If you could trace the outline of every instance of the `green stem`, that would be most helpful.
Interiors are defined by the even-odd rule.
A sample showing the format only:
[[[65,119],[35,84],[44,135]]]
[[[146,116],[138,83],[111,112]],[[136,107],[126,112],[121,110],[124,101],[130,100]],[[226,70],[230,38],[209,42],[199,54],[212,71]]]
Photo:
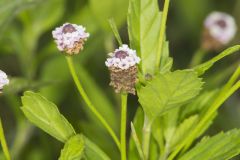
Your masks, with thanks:
[[[145,115],[143,130],[143,143],[142,141],[144,155],[146,159],[149,159],[149,148],[150,144],[151,132],[151,124],[147,116]]]
[[[140,141],[137,134],[133,123],[131,123],[131,127],[132,135],[134,141],[137,149],[140,157],[142,159],[140,160],[145,160],[144,154],[142,148]]]
[[[121,160],[126,160],[126,131],[127,115],[127,94],[121,94]]]
[[[0,119],[0,140],[3,151],[5,156],[7,160],[11,160],[11,159],[8,147],[6,141],[3,129],[1,118]]]
[[[156,58],[157,61],[156,66],[157,70],[158,70],[160,66],[161,54],[163,50],[163,44],[165,35],[166,25],[168,12],[170,0],[165,0],[164,5],[163,11],[161,19],[160,31],[159,38],[159,51]]]
[[[70,72],[77,88],[80,94],[89,108],[96,116],[107,130],[113,139],[119,149],[121,149],[119,140],[116,135],[112,128],[110,126],[100,113],[99,113],[91,102],[89,98],[83,88],[79,80],[71,57],[66,57],[66,58]]]
[[[199,65],[202,61],[205,55],[205,51],[202,49],[198,49],[193,56],[190,63],[190,67],[193,67]]]

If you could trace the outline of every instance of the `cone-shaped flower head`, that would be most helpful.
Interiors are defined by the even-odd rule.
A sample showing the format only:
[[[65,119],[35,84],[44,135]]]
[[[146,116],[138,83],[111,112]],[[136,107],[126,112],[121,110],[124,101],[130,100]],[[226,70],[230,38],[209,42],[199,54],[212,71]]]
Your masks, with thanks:
[[[60,51],[65,52],[69,55],[78,54],[83,48],[84,43],[87,39],[89,37],[89,33],[85,32],[85,28],[83,26],[74,24],[66,23],[61,26],[56,28],[52,33],[53,37],[54,38],[57,45],[57,47]]]
[[[205,49],[209,50],[213,49],[216,50],[229,43],[234,37],[236,33],[237,29],[237,27],[234,19],[231,15],[221,12],[213,12],[209,14],[205,20],[204,25],[205,30],[204,31],[203,36],[203,40],[202,47]]]
[[[9,80],[6,74],[6,73],[1,70],[0,71],[0,94],[4,86],[9,84]]]
[[[135,94],[135,89],[134,87],[137,80],[137,65],[140,61],[140,58],[136,55],[136,51],[129,48],[128,45],[123,45],[117,49],[112,53],[111,52],[105,63],[108,68],[109,68],[111,80],[110,85],[114,88],[116,93],[125,92],[133,94]]]

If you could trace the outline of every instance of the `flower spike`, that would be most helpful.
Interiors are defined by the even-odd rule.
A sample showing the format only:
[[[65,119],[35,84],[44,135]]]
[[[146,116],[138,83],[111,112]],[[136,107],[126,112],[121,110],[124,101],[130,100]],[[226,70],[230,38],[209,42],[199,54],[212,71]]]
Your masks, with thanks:
[[[131,49],[126,45],[124,44],[113,52],[109,54],[109,58],[105,61],[106,66],[109,68],[111,80],[110,85],[114,88],[116,93],[125,92],[133,94],[135,94],[135,89],[134,87],[137,80],[137,65],[140,61],[140,58],[136,55],[136,51]]]

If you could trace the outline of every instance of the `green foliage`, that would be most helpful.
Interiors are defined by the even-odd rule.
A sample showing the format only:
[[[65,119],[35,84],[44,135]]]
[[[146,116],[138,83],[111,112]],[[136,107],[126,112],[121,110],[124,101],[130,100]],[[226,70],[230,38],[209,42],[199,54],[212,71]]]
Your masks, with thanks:
[[[230,48],[227,49],[210,60],[193,68],[198,74],[199,76],[204,74],[206,70],[207,70],[215,64],[213,63],[215,63],[225,57],[234,53],[235,52],[240,50],[240,45],[235,45],[237,46],[234,46]]]
[[[84,146],[85,148],[84,140],[82,135],[76,135],[72,137],[65,143],[63,150],[62,148],[61,154],[59,160],[78,160],[82,159],[82,158],[84,154]]]
[[[132,123],[133,123],[135,129],[134,131],[132,130],[129,142],[129,151],[128,155],[129,159],[135,160],[139,160],[137,159],[141,158],[141,155],[139,155],[139,151],[138,150],[137,145],[139,145],[139,144],[136,144],[134,136],[137,136],[138,137],[140,145],[141,145],[142,145],[142,129],[144,121],[144,114],[142,108],[138,108],[138,110],[136,112],[134,119]],[[136,135],[133,135],[134,134]]]
[[[85,143],[85,159],[90,160],[110,160],[110,159],[98,146],[88,139],[89,138],[84,137]]]
[[[138,90],[139,101],[149,119],[153,120],[158,116],[162,115],[169,110],[176,107],[180,107],[181,105],[186,104],[186,103],[197,95],[201,89],[202,84],[201,79],[199,79],[194,71],[188,70],[179,71],[180,71],[171,72],[163,74],[159,74],[155,77],[143,87]]]
[[[25,90],[36,90],[42,94],[27,91],[22,98],[23,107],[21,108],[27,118],[35,125],[57,139],[65,143],[61,153],[60,160],[75,159],[99,160],[118,159],[119,155],[117,148],[96,117],[86,107],[84,102],[76,100],[77,94],[76,90],[72,91],[73,84],[63,55],[58,53],[51,36],[51,30],[65,21],[83,25],[91,35],[80,55],[74,57],[78,76],[89,98],[99,112],[106,120],[115,132],[119,127],[118,98],[104,91],[109,90],[99,85],[106,85],[108,80],[106,69],[103,63],[107,52],[112,51],[115,44],[109,31],[111,26],[118,43],[127,42],[127,37],[125,33],[120,36],[117,29],[124,24],[127,14],[128,28],[131,48],[136,49],[138,55],[142,58],[139,67],[139,77],[140,81],[137,86],[140,105],[135,116],[129,114],[128,120],[133,120],[129,142],[128,159],[133,160],[171,160],[175,159],[186,160],[196,159],[217,160],[229,159],[240,153],[239,130],[233,130],[227,133],[221,133],[210,138],[205,138],[197,145],[189,150],[193,143],[209,128],[217,114],[219,107],[240,87],[239,76],[239,69],[225,86],[221,86],[226,79],[238,64],[229,66],[230,70],[223,64],[224,70],[219,68],[210,75],[204,77],[205,84],[201,93],[203,81],[198,76],[202,75],[218,61],[240,49],[239,44],[227,49],[210,60],[189,70],[173,70],[173,59],[169,57],[169,44],[166,33],[160,37],[160,31],[162,27],[163,14],[159,10],[157,0],[86,0],[82,1],[74,0],[1,0],[0,5],[0,37],[1,67],[8,72],[11,78],[11,82],[3,91],[6,104],[10,105],[17,120],[16,125],[16,137],[14,137],[11,152],[13,159],[54,159],[59,153],[53,152],[60,146],[50,146],[47,136],[40,134],[31,143],[32,126],[23,119],[17,107],[20,100],[16,97]],[[192,49],[191,44],[197,45],[198,40],[194,39],[189,43],[189,39],[184,43],[184,39],[193,27],[192,39],[201,34],[193,26],[201,27],[204,11],[197,15],[199,5],[202,10],[210,11],[209,4],[215,3],[204,0],[198,3],[193,0],[174,1],[173,21],[168,24],[172,25],[175,17],[181,19],[177,27],[169,28],[168,36],[174,36],[174,47],[176,59],[174,67],[181,65],[180,60],[184,65],[188,59],[185,53]],[[58,110],[57,106],[43,97],[48,98],[60,105],[67,106],[80,106],[63,109],[64,114],[71,115],[71,119],[82,133],[76,135],[75,131],[71,125]],[[137,102],[132,102],[136,99],[129,98],[129,106],[128,111],[132,113]],[[11,116],[4,100],[1,110],[1,114]],[[180,43],[189,44],[189,48],[184,46],[179,50]],[[13,129],[11,120],[6,133]],[[90,75],[101,75],[96,81]],[[156,64],[160,57],[160,68],[156,68]],[[159,39],[163,40],[161,52]],[[144,142],[145,137],[149,138],[149,143]],[[215,79],[220,74],[219,80],[215,84]],[[24,147],[30,152],[21,152]],[[147,133],[144,127],[150,125]],[[145,157],[145,152],[149,152],[149,156]],[[110,28],[107,21],[110,17]],[[0,160],[4,155],[0,152]],[[150,124],[145,120],[150,118]],[[122,27],[121,33],[126,29]],[[13,136],[6,135],[8,139]],[[232,102],[232,106],[238,103]],[[181,37],[180,42],[177,37]],[[212,77],[214,81],[210,83]],[[150,133],[150,137],[145,136]]]
[[[45,98],[39,94],[32,92],[28,91],[27,90],[22,98],[22,102],[23,106],[21,108],[26,117],[35,125],[37,126],[46,132],[60,141],[64,142],[69,138],[75,134],[75,132],[73,128],[69,122],[65,119],[63,115],[61,115],[56,105],[49,101]]]
[[[109,0],[103,0],[100,2],[97,0],[90,0],[90,6],[91,10],[95,17],[95,18],[102,28],[106,30],[110,30],[109,25],[108,27],[107,19],[111,18],[112,17],[117,20],[116,21],[117,25],[120,26],[125,19],[127,8],[127,0],[113,0],[115,1]]]
[[[179,160],[200,160],[204,159],[209,160],[228,160],[237,155],[240,153],[240,131],[236,129],[235,129],[225,133],[220,133],[210,138],[208,137],[203,138],[196,146],[180,158]]]
[[[151,74],[155,74],[156,70],[156,65],[154,65],[158,62],[156,61],[157,53],[161,51],[158,50],[159,37],[161,18],[161,13],[160,13],[158,8],[158,4],[156,0],[130,0],[129,2],[128,21],[128,29],[130,42],[132,49],[136,49],[137,53],[141,58],[141,69],[144,75],[148,73]]]
[[[170,141],[169,146],[170,150],[171,150],[184,138],[182,137],[186,137],[189,132],[191,132],[192,129],[196,124],[199,118],[198,115],[194,115],[190,117],[185,119],[182,123],[181,122],[174,132],[175,133],[174,135]]]

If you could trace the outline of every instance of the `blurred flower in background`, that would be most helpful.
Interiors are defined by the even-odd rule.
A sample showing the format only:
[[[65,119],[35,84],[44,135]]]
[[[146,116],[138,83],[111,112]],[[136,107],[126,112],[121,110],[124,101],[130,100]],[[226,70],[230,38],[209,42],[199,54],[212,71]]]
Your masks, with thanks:
[[[0,92],[1,92],[4,86],[9,84],[9,80],[6,74],[6,73],[1,70],[0,71]]]
[[[204,28],[202,40],[202,48],[206,50],[218,50],[227,45],[234,37],[236,35],[237,29],[236,23],[234,18],[230,15],[226,13],[222,12],[215,12],[217,11],[210,13],[207,17],[204,22]]]

